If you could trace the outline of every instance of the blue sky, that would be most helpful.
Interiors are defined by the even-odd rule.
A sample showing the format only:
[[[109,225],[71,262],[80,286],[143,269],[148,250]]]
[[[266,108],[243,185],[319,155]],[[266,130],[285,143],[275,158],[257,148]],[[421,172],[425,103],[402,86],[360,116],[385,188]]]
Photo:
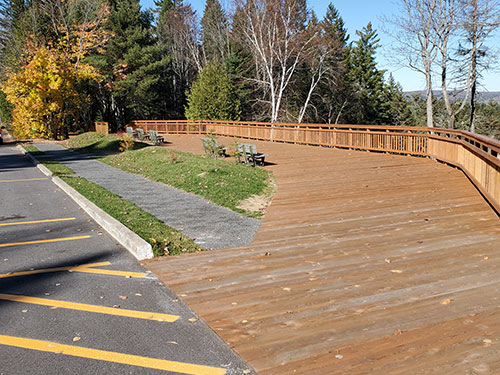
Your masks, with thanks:
[[[391,54],[391,47],[392,39],[382,31],[384,24],[382,17],[394,14],[396,10],[394,4],[395,0],[333,0],[333,3],[340,13],[351,36],[350,40],[357,40],[355,31],[363,28],[368,22],[372,22],[374,28],[378,31],[382,46],[377,53],[377,59],[380,69],[384,69],[392,73],[395,78],[403,87],[404,91],[423,90],[425,86],[423,76],[407,68],[401,67],[390,63],[386,57]],[[500,91],[500,73],[490,73],[484,77],[481,82],[486,89],[490,91]],[[308,5],[317,15],[319,19],[323,17],[331,0],[309,0]],[[202,16],[205,4],[205,0],[184,0],[185,3],[190,3],[197,12],[200,18]],[[140,0],[142,7],[154,7],[154,0]],[[219,0],[225,8],[230,8],[231,4],[231,0]]]

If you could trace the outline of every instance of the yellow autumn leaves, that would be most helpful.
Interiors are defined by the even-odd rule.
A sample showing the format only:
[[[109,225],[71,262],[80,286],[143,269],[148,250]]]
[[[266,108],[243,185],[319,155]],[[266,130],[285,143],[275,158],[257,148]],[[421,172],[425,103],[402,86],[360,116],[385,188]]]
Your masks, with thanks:
[[[38,47],[34,52],[30,61],[17,72],[10,73],[7,80],[3,85],[2,89],[5,93],[8,101],[14,105],[12,116],[12,127],[16,136],[22,138],[56,138],[60,136],[63,128],[78,120],[80,107],[90,99],[85,94],[81,94],[78,90],[78,85],[85,81],[94,80],[98,78],[97,72],[89,66],[81,64],[76,68],[66,54],[59,49],[46,47]]]

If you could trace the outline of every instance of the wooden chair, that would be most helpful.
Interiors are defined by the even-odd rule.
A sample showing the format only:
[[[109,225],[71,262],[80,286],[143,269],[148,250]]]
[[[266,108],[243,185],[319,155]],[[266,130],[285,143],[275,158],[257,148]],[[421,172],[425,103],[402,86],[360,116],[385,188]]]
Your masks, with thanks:
[[[213,138],[201,138],[205,154],[208,156],[213,156],[213,152],[217,152],[217,156],[222,156],[226,157],[227,156],[226,152],[227,148],[222,146],[219,146],[217,139]]]
[[[137,138],[141,141],[143,141],[150,138],[149,134],[145,134],[143,129],[139,128],[136,129],[137,134]]]
[[[157,145],[164,142],[164,137],[158,135],[157,131],[153,130],[149,130],[149,138],[151,142],[155,145]]]
[[[265,163],[265,158],[267,154],[257,152],[256,146],[252,144],[241,143],[237,145],[236,152],[237,150],[237,158],[239,162],[243,162],[246,164],[250,164],[255,167],[259,163],[262,167]],[[241,159],[243,156],[243,160]]]
[[[137,132],[134,132],[133,128],[131,127],[126,127],[126,131],[129,136],[133,138],[136,138],[137,136]]]

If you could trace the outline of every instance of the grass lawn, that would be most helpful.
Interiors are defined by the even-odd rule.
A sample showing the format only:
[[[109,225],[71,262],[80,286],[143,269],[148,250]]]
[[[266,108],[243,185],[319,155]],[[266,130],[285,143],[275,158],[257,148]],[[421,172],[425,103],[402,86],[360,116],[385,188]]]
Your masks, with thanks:
[[[266,195],[270,197],[272,193],[271,183],[272,179],[271,173],[265,170],[244,165],[233,162],[221,160],[217,160],[217,169],[215,169],[213,159],[203,156],[175,151],[161,147],[153,147],[106,156],[100,160],[114,167],[133,173],[139,174],[157,182],[161,182],[180,189],[197,194],[219,205],[248,216],[257,218],[263,216],[261,211],[249,212],[237,207],[241,202],[255,195]]]
[[[72,169],[56,161],[43,156],[46,155],[35,146],[28,144],[24,144],[23,146],[25,150],[32,154],[34,156],[46,167],[53,173],[53,175],[59,176],[64,175],[70,175],[76,173]]]
[[[122,223],[149,243],[151,244],[155,256],[180,254],[180,253],[201,251],[203,249],[189,238],[176,230],[170,227],[152,215],[144,211],[131,202],[123,199],[117,195],[92,182],[80,177],[60,177],[67,183],[84,196],[113,217]]]
[[[73,137],[66,141],[65,145],[70,148],[78,152],[87,153],[118,152],[120,147],[120,138],[116,136],[101,134],[103,133],[87,132],[89,133],[84,133],[77,136]],[[150,146],[146,143],[135,141],[133,149],[135,150]]]

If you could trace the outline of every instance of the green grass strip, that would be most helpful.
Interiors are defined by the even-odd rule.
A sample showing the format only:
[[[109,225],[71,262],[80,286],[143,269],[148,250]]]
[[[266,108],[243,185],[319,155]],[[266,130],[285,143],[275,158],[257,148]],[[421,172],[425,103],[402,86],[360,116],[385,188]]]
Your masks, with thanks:
[[[172,255],[183,253],[200,251],[204,250],[191,239],[174,229],[168,226],[163,222],[152,215],[144,211],[131,202],[123,199],[117,195],[92,182],[80,177],[62,177],[63,180],[84,196],[113,217],[119,221],[146,241],[151,244],[155,256]]]
[[[52,159],[45,157],[45,153],[41,151],[34,145],[26,144],[28,145],[23,145],[24,149],[37,158],[37,160],[51,171],[53,175],[57,176],[61,176],[75,174],[75,172],[70,168]]]
[[[239,203],[255,195],[272,194],[272,189],[268,189],[272,178],[271,172],[262,169],[220,159],[217,163],[217,168],[214,167],[214,160],[201,155],[197,155],[176,151],[162,147],[149,147],[134,151],[128,151],[118,154],[106,156],[100,160],[116,168],[129,172],[142,175],[152,180],[163,183],[202,196],[216,204],[251,217],[262,217],[262,212],[249,212],[238,208]]]
[[[77,136],[73,137],[66,141],[66,146],[80,153],[99,153],[116,152],[120,151],[120,143],[121,139],[116,136],[93,132],[87,132],[89,133],[84,133]],[[147,143],[135,141],[132,149],[135,150],[150,146]]]

